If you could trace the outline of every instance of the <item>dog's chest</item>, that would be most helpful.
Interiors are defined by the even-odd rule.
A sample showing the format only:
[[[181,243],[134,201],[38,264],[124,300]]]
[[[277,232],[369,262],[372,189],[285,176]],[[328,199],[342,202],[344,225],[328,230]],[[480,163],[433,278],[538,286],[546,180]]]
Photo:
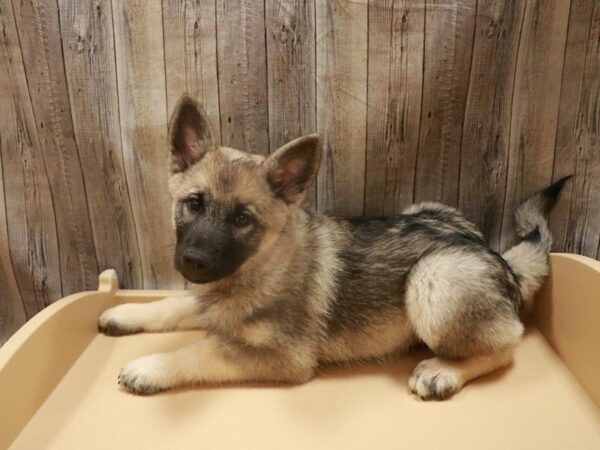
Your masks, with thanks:
[[[250,328],[252,328],[252,324],[247,323],[247,319],[252,313],[253,309],[248,307],[244,307],[243,302],[234,302],[226,300],[210,305],[203,313],[203,323],[204,327],[214,333],[238,340],[245,340],[244,336],[248,334]]]
[[[268,307],[246,303],[240,299],[236,302],[226,302],[216,303],[207,308],[203,314],[203,324],[204,328],[229,340],[252,347],[277,347],[287,337],[284,331],[285,327],[282,323],[283,317],[263,317],[265,311],[274,312]]]
[[[244,314],[242,313],[241,308],[237,307],[226,301],[216,302],[206,308],[203,313],[203,320],[204,324],[208,329],[222,333],[230,333],[239,328],[243,321]]]

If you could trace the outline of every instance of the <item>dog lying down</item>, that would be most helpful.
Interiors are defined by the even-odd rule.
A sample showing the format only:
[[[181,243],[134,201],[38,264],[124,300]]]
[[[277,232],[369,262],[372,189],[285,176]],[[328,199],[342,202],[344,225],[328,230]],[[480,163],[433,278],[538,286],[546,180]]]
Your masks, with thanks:
[[[189,296],[168,298],[147,304],[123,304],[105,311],[99,319],[99,330],[108,335],[204,328],[208,335],[198,342],[173,352],[146,355],[123,366],[118,381],[126,390],[136,394],[151,394],[185,385],[251,381],[302,383],[309,381],[321,365],[383,359],[418,343],[424,343],[437,355],[418,364],[408,381],[411,391],[423,399],[441,399],[451,396],[470,380],[508,365],[524,330],[519,314],[530,307],[534,294],[547,274],[551,237],[544,214],[554,204],[567,177],[527,199],[515,212],[519,242],[502,256],[487,247],[479,230],[455,209],[438,203],[420,203],[393,217],[341,219],[307,211],[301,206],[306,192],[318,172],[322,150],[318,134],[297,138],[266,157],[214,145],[206,115],[196,101],[183,95],[170,122],[170,191],[173,201],[173,220],[176,230],[175,268],[194,285]]]

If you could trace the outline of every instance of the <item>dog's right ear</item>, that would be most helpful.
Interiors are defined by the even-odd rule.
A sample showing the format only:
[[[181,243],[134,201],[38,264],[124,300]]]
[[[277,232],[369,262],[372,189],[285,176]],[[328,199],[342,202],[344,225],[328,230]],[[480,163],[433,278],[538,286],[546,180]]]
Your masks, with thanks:
[[[212,136],[208,119],[201,105],[189,96],[185,94],[179,99],[172,116],[169,125],[169,137],[170,151],[171,173],[174,174],[185,171],[194,164],[202,159],[213,145]]]

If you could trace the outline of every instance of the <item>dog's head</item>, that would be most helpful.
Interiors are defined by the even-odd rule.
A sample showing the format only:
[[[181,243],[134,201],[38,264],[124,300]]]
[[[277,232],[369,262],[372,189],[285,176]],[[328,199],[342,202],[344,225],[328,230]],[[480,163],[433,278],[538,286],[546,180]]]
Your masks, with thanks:
[[[170,122],[169,131],[171,176],[168,187],[173,200],[173,220],[176,230],[175,268],[188,280],[195,283],[204,283],[218,280],[235,272],[251,257],[265,251],[281,233],[290,215],[302,202],[308,188],[318,172],[321,158],[321,143],[318,135],[309,135],[293,140],[267,157],[251,154],[214,144],[208,119],[201,106],[188,96],[183,96],[178,102]]]

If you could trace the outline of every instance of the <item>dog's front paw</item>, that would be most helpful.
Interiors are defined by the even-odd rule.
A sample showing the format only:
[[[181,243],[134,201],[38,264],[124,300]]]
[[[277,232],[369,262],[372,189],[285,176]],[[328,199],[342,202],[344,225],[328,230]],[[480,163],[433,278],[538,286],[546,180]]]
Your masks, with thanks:
[[[433,399],[440,400],[448,398],[460,390],[464,383],[459,369],[437,358],[433,358],[427,360],[421,361],[414,370],[409,379],[409,385],[411,392],[417,395],[424,400],[429,400]]]
[[[120,336],[138,333],[144,330],[135,322],[139,322],[135,307],[139,305],[131,304],[124,304],[108,309],[102,313],[98,321],[98,331],[106,335],[113,336]]]
[[[126,390],[131,393],[139,395],[151,395],[165,390],[169,388],[167,384],[168,378],[165,365],[164,356],[160,354],[153,354],[136,359],[125,365],[121,370],[118,379],[118,383]]]

